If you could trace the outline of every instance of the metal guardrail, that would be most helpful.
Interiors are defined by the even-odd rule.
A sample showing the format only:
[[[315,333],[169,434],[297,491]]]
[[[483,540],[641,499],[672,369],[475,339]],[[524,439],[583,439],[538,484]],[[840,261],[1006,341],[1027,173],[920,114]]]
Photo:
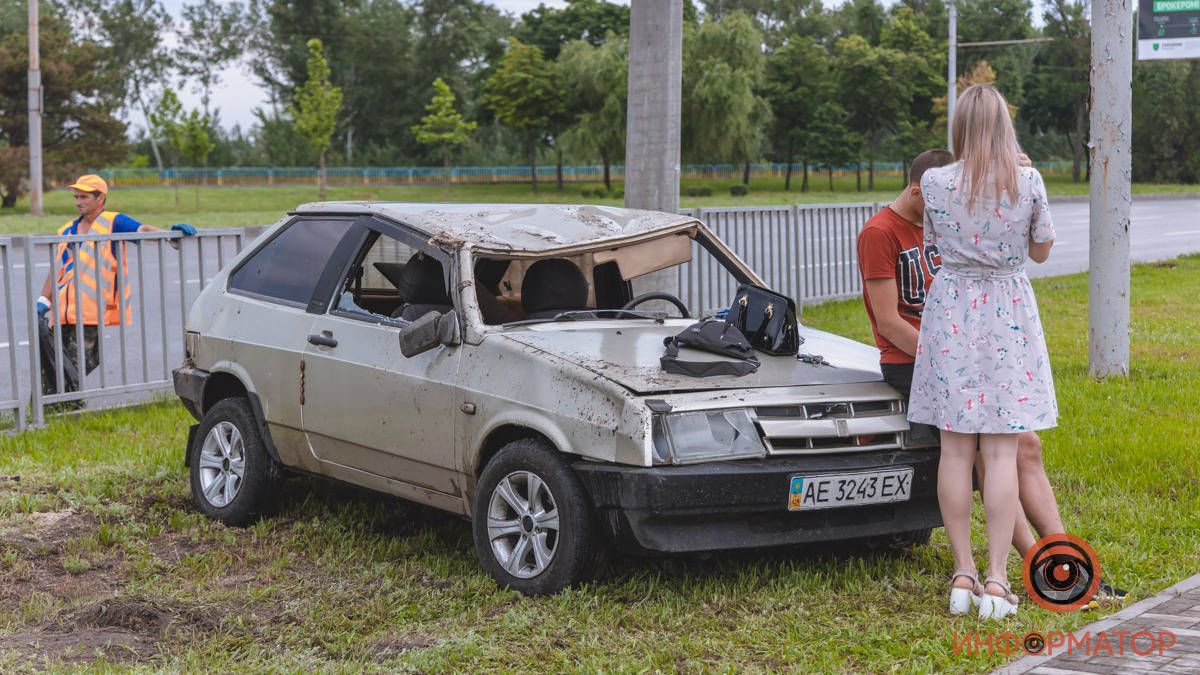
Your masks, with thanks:
[[[4,322],[0,337],[3,342],[1,351],[5,352],[5,359],[10,375],[7,386],[0,387],[0,414],[11,410],[16,428],[23,429],[26,425],[26,410],[19,379],[17,375],[17,353],[19,345],[14,317],[14,299],[21,297],[14,292],[12,280],[12,267],[11,263],[13,244],[12,238],[0,238],[0,264],[3,268],[0,272],[1,297],[6,298],[4,311],[0,319]]]
[[[171,369],[183,359],[182,332],[187,309],[207,281],[245,245],[244,229],[203,229],[193,238],[170,232],[68,236],[29,236],[0,240],[0,275],[8,301],[4,313],[5,354],[0,353],[8,375],[8,387],[0,380],[0,411],[13,410],[16,429],[43,425],[47,406],[68,407],[86,401],[120,404],[137,402],[171,388]],[[45,277],[57,278],[62,261],[57,252],[59,244],[89,242],[123,248],[129,273],[117,275],[116,297],[122,299],[120,309],[130,309],[131,322],[85,329],[78,305],[74,323],[49,321],[49,336],[42,328],[35,307]],[[88,372],[86,338],[89,331],[95,331],[94,372]],[[111,296],[97,265],[94,281],[100,297]],[[62,309],[54,293],[48,317],[61,317]],[[74,291],[78,295],[82,275],[73,275]],[[15,249],[23,250],[18,263]],[[23,267],[23,276],[13,273]]]
[[[242,249],[249,235],[240,229],[203,229],[193,238],[170,232],[73,236],[35,236],[0,238],[0,289],[9,300],[0,314],[0,368],[9,370],[7,381],[0,370],[0,416],[10,415],[17,429],[43,424],[47,407],[97,401],[107,406],[139,402],[150,395],[171,390],[171,369],[183,360],[183,330],[187,309],[209,279]],[[758,273],[769,286],[795,299],[798,305],[854,296],[861,292],[855,246],[856,235],[880,204],[860,203],[807,206],[689,209],[681,211],[701,219]],[[124,284],[130,285],[131,323],[104,327],[95,331],[99,364],[93,374],[83,373],[75,391],[65,391],[64,336],[74,330],[74,363],[87,364],[80,321],[52,333],[54,393],[42,391],[42,338],[34,305],[47,274],[56,279],[60,263],[55,251],[59,243],[105,241],[125,248],[129,275],[118,275],[118,297],[124,297]],[[707,255],[694,255],[694,261],[679,268],[679,293],[694,315],[727,304],[735,291],[734,280]],[[57,298],[52,298],[51,317],[60,315]]]
[[[192,186],[196,185],[227,186],[316,184],[319,175],[317,167],[221,167],[199,168],[174,167],[162,170],[151,168],[113,168],[94,170],[113,186]],[[332,185],[390,185],[475,184],[527,183],[530,179],[530,167],[526,165],[510,166],[455,166],[447,170],[442,167],[327,167],[326,173],[327,182]],[[680,178],[684,180],[720,179],[740,182],[745,166],[737,164],[690,164],[681,166]],[[602,165],[564,165],[562,169],[564,183],[598,183],[603,182],[604,170]],[[784,177],[789,166],[785,163],[760,163],[751,165],[750,176],[755,179]],[[832,167],[836,177],[867,175],[868,164],[851,164]],[[900,162],[874,162],[876,175],[899,176],[904,167]],[[1036,162],[1042,173],[1068,171],[1072,165],[1069,161]],[[551,163],[537,166],[539,183],[556,181],[557,167]],[[816,182],[824,179],[826,166],[809,164],[810,180]],[[624,165],[610,166],[610,177],[615,180],[624,180]],[[798,185],[803,171],[803,164],[792,163],[792,178]]]
[[[683,213],[696,217],[707,225],[772,288],[794,299],[798,305],[857,296],[862,290],[856,251],[856,239],[864,224],[881,206],[876,203],[735,208],[683,209]],[[714,260],[697,252],[693,262],[681,267],[679,277],[681,297],[694,315],[727,303],[736,290],[732,278],[715,264]]]

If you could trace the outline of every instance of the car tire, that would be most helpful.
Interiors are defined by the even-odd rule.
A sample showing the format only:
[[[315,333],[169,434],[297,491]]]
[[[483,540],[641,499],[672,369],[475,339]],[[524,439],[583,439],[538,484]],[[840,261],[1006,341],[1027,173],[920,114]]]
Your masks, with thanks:
[[[485,571],[502,587],[512,589],[526,595],[548,595],[596,578],[608,559],[608,545],[598,527],[584,487],[566,459],[547,443],[539,439],[520,439],[507,444],[486,465],[478,483],[472,510],[472,528],[477,555]]]
[[[250,524],[269,512],[275,503],[282,474],[279,467],[267,452],[257,421],[248,400],[240,396],[220,400],[205,413],[188,451],[191,490],[194,502],[204,514],[227,525],[240,526]]]

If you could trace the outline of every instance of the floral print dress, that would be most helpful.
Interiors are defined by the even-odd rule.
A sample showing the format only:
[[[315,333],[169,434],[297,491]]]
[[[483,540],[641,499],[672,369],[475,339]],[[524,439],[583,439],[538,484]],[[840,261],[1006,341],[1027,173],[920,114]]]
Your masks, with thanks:
[[[1042,178],[1034,168],[1020,167],[1016,199],[1006,191],[999,202],[979,196],[973,209],[967,210],[967,192],[962,187],[962,162],[926,171],[920,183],[925,203],[924,232],[926,245],[936,245],[943,260],[926,296],[913,376],[908,420],[962,433],[1016,433],[1055,427],[1058,412],[1047,349],[1034,293],[1024,267],[1030,242],[1050,242],[1055,235]]]

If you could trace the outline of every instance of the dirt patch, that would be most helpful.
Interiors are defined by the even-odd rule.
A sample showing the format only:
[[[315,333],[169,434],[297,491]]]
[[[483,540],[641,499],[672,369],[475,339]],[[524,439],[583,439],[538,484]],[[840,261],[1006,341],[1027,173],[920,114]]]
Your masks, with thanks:
[[[91,628],[65,632],[23,631],[0,639],[0,651],[11,650],[30,665],[47,665],[54,663],[80,664],[94,661],[101,657],[107,660],[124,663],[144,661],[158,652],[155,638],[121,629],[97,629]]]
[[[24,630],[12,635],[0,638],[0,651],[13,650],[32,662],[45,664],[59,662],[71,664],[89,662],[100,658],[121,663],[141,662],[158,653],[160,640],[171,621],[172,611],[142,601],[123,599],[109,599],[64,612],[42,630]]]
[[[426,634],[413,634],[398,636],[388,636],[362,646],[363,655],[366,660],[384,661],[396,658],[410,651],[428,648],[440,644],[441,640]]]

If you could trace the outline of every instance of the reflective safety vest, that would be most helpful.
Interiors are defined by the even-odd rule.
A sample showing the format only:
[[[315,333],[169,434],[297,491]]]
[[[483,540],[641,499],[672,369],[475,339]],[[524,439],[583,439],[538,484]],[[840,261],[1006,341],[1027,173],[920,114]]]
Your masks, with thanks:
[[[64,242],[57,245],[57,254],[59,269],[56,284],[56,291],[61,324],[100,325],[103,317],[103,325],[118,325],[121,321],[123,307],[126,326],[132,323],[127,263],[124,242],[88,241],[84,242]],[[118,212],[105,211],[96,218],[88,234],[110,234]],[[57,234],[61,236],[72,234],[74,220],[59,228]],[[119,297],[119,286],[124,290]]]

